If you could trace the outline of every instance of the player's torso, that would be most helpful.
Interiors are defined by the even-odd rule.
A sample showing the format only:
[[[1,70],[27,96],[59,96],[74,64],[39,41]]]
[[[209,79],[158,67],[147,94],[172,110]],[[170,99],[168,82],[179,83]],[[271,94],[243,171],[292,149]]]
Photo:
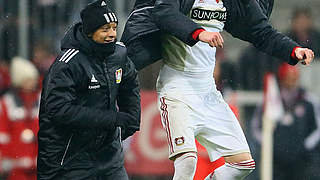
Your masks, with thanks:
[[[213,76],[213,72],[215,64],[215,58],[216,48],[210,47],[207,43],[199,42],[192,47],[187,45],[178,39],[168,34],[162,38],[163,54],[162,52],[163,58],[164,66],[161,70],[157,84],[158,91],[172,91],[175,89],[179,91],[196,93],[203,90],[207,91],[215,88]],[[226,18],[226,9],[224,6],[222,1],[212,0],[196,0],[193,5],[193,6],[188,15],[190,19],[202,26],[205,30],[212,32],[222,32]]]
[[[209,69],[213,69],[214,65],[215,57],[215,53],[216,49],[209,46],[207,43],[199,42],[195,45],[191,47],[183,43],[183,42],[172,36],[168,34],[164,36],[162,44],[164,49],[163,52],[164,63],[177,70],[184,71],[201,72],[205,71]],[[190,19],[202,26],[202,27],[208,31],[215,32],[219,32],[223,31],[224,23],[226,20],[226,9],[224,6],[222,1],[212,0],[196,0],[193,6],[188,15]]]

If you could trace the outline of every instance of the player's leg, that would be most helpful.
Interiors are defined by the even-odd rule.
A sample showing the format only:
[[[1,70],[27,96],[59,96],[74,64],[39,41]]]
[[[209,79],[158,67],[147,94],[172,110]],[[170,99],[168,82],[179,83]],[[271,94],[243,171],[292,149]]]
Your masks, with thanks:
[[[226,162],[224,165],[214,170],[213,174],[207,177],[207,179],[222,180],[240,180],[247,176],[255,167],[255,163],[251,156],[249,148],[246,139],[239,123],[227,104],[223,103],[219,103],[221,104],[213,105],[208,107],[212,113],[207,114],[208,121],[203,129],[197,136],[198,141],[207,149],[211,161],[215,160],[222,156],[223,156]]]
[[[248,176],[255,168],[255,163],[250,154],[251,153],[242,153],[236,155],[228,156],[224,157],[226,162],[225,165],[222,166],[216,169],[215,169],[213,173],[207,177],[207,180],[241,180]]]
[[[160,97],[160,102],[161,118],[163,126],[165,129],[167,134],[169,149],[169,159],[174,161],[175,172],[174,175],[173,180],[192,180],[196,169],[197,158],[196,153],[196,148],[193,128],[192,126],[190,113],[192,113],[190,109],[187,105],[182,102],[178,100],[165,97]]]
[[[196,170],[197,158],[197,156],[195,152],[185,152],[187,153],[182,153],[176,156],[178,157],[174,158],[174,166],[175,170],[173,180],[193,180],[194,175]]]
[[[211,173],[216,169],[219,167],[224,165],[225,163],[225,161],[223,157],[220,158],[212,162],[210,161],[207,150],[197,141],[196,140],[197,152],[198,150],[197,157],[198,157],[197,162],[196,172],[195,173],[194,180],[203,180]]]

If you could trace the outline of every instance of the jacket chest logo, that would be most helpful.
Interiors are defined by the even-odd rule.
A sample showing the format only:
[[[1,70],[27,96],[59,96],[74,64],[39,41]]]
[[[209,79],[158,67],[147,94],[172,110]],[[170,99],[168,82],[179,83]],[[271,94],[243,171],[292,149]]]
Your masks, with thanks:
[[[116,81],[117,85],[118,84],[121,82],[122,78],[122,68],[118,69],[117,69],[115,73]]]
[[[97,83],[98,82],[93,74],[92,73],[91,82],[92,83]]]
[[[101,86],[98,81],[92,73],[92,76],[89,84],[88,89],[97,89],[101,87]]]
[[[227,17],[227,12],[223,10],[209,10],[197,8],[193,9],[192,9],[191,13],[191,17],[192,19],[206,21],[217,20],[221,22],[225,22]]]

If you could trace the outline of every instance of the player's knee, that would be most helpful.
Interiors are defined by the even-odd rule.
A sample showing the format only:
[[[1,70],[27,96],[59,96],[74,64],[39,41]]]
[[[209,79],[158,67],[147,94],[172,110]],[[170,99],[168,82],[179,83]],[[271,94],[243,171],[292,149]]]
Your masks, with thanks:
[[[194,152],[187,152],[189,153],[185,153],[175,159],[174,163],[175,169],[174,180],[176,179],[183,180],[192,180],[196,169],[197,159],[196,153]]]
[[[184,153],[184,154],[175,159],[174,163],[177,168],[180,169],[186,169],[184,170],[189,171],[185,173],[191,174],[194,170],[195,172],[197,161],[197,156],[195,152],[187,152],[189,153]]]
[[[255,161],[253,159],[249,159],[251,160],[242,161],[238,163],[225,163],[227,164],[225,165],[238,170],[238,174],[236,174],[235,179],[238,180],[238,179],[241,180],[250,174],[255,168]]]
[[[227,179],[234,180],[242,180],[250,174],[255,168],[255,163],[253,159],[249,159],[251,160],[247,160],[236,163],[230,163],[226,162],[224,166],[222,166],[214,171],[210,179],[213,180],[223,180]]]

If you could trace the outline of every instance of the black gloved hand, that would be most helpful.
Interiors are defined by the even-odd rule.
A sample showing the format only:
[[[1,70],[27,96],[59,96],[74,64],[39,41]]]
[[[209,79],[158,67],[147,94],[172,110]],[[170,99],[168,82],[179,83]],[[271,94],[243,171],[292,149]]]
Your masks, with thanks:
[[[128,128],[124,130],[121,130],[121,140],[123,141],[134,134],[135,132],[139,130],[140,129],[134,128]]]
[[[128,137],[132,135],[137,131],[139,130],[139,127],[138,120],[136,120],[136,118],[128,113],[121,112],[117,112],[116,122],[116,126],[120,126],[122,130],[122,140],[124,140]]]

